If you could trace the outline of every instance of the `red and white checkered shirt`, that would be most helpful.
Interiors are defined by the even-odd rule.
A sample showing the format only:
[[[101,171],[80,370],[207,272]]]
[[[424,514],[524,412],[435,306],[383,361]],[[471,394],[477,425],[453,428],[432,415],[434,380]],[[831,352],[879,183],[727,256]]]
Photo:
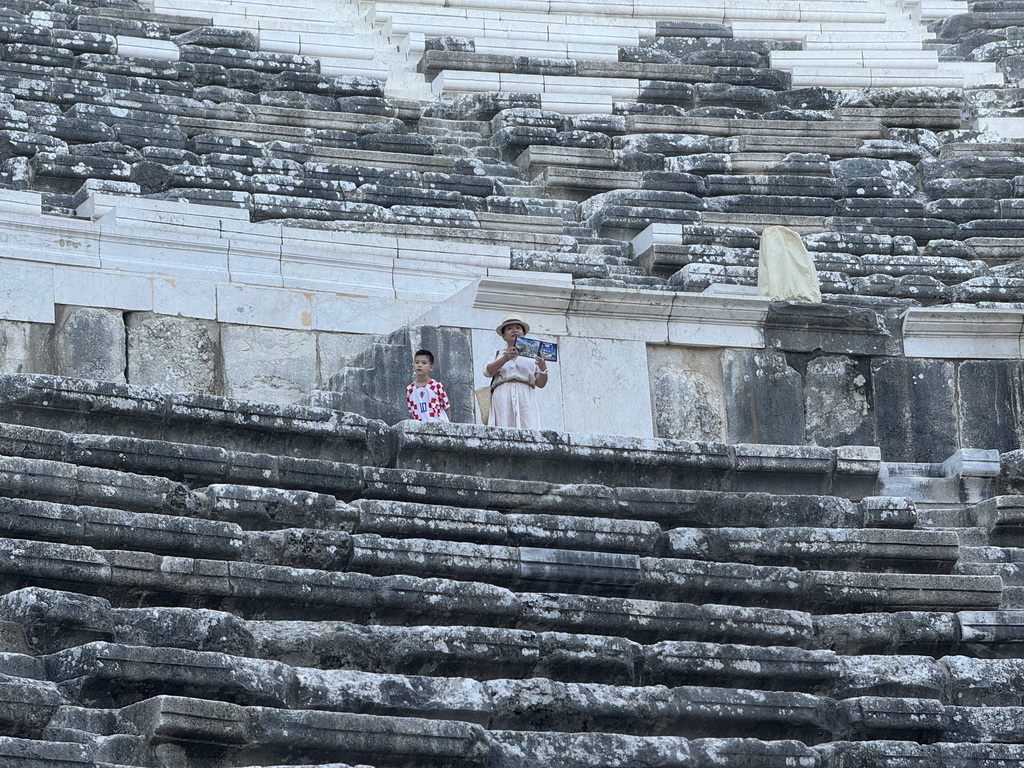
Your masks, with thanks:
[[[443,385],[438,381],[431,379],[425,386],[418,387],[414,380],[406,389],[407,403],[412,419],[421,421],[437,421],[448,422],[446,411],[451,407]]]

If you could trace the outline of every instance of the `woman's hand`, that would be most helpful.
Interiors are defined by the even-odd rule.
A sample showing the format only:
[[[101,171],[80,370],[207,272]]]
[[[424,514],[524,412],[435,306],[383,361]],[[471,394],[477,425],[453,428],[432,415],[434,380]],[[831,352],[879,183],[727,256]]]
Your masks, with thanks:
[[[547,362],[539,355],[534,358],[537,365],[537,377],[535,381],[535,386],[538,388],[542,388],[546,385],[548,378]],[[543,364],[543,369],[541,366]]]

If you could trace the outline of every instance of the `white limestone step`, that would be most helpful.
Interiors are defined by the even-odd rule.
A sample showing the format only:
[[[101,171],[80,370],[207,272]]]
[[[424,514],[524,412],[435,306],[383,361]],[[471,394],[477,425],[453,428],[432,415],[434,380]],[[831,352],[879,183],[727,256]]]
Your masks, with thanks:
[[[624,19],[693,19],[693,13],[707,9],[707,4],[694,3],[655,3],[638,0],[603,0],[599,3],[585,2],[570,3],[557,0],[449,0],[445,2],[423,2],[419,0],[406,0],[406,5],[415,5],[422,9],[426,6],[432,10],[440,8],[454,8],[466,10],[483,10],[490,13],[509,11],[556,15],[620,17]],[[770,0],[760,5],[769,9],[787,6],[798,6],[808,13],[830,12],[839,14],[834,4],[817,0]],[[859,3],[869,4],[871,0],[854,0],[844,4],[844,9]],[[744,0],[737,3],[718,3],[720,7],[725,8],[743,4]]]
[[[845,50],[866,51],[870,50],[899,51],[922,51],[923,36],[915,33],[880,35],[877,31],[865,32],[851,30],[846,32],[837,32],[821,34],[809,34],[804,39],[804,51],[828,50],[837,51]]]
[[[319,58],[320,73],[328,77],[333,77],[343,75],[365,77],[382,81],[387,81],[390,73],[387,67],[370,59],[354,58],[347,59],[339,58]]]
[[[615,44],[589,43],[580,43],[569,41],[549,41],[483,37],[474,39],[476,53],[484,54],[525,56],[551,58],[579,59],[617,62],[620,46]]]
[[[770,6],[728,6],[722,9],[721,18],[710,11],[717,11],[717,8],[705,9],[700,14],[708,20],[731,25],[735,22],[749,22],[755,20],[763,20],[767,22],[780,22],[789,21],[804,24],[817,22],[828,23],[865,24],[873,23],[884,24],[889,20],[884,12],[870,8],[858,9],[845,4],[840,12],[835,6],[806,7],[803,3],[795,6],[774,7]],[[762,31],[758,37],[763,38],[772,37]]]
[[[939,67],[938,53],[933,50],[850,50],[846,49],[836,50],[815,49],[798,51],[770,51],[769,58],[771,67],[779,69],[793,69],[801,67],[830,68],[840,68],[935,69]]]
[[[328,32],[303,32],[295,30],[279,30],[263,29],[258,32],[259,49],[263,51],[330,58],[361,59],[371,60],[374,56],[374,48],[370,41],[353,34],[335,34]]]
[[[541,108],[566,115],[589,114],[605,114],[609,115],[613,113],[613,104],[615,100],[612,96],[565,92],[561,93],[553,93],[543,92],[541,96]]]
[[[156,40],[145,38],[118,35],[116,39],[116,52],[118,56],[127,57],[136,57],[154,59],[163,61],[176,62],[180,60],[180,48],[170,40]]]
[[[1024,121],[1018,117],[979,117],[975,122],[973,127],[977,130],[994,133],[1007,138],[1024,138]]]
[[[907,2],[907,6],[916,8],[919,19],[922,23],[926,23],[946,18],[950,16],[964,14],[969,11],[968,3],[962,0],[921,0],[917,2]]]
[[[639,80],[626,78],[593,78],[565,76],[524,75],[516,74],[443,70],[432,82],[433,93],[443,96],[459,93],[499,92],[512,93],[559,94],[563,100],[568,95],[579,96],[589,101],[594,97],[618,100],[638,100],[640,93]]]
[[[963,70],[959,68],[911,69],[848,67],[825,68],[821,67],[794,67],[791,71],[793,88],[817,86],[840,88],[887,87],[918,87],[957,88],[988,83],[999,84],[1003,82],[1002,76],[999,72],[989,73]]]
[[[368,15],[387,37],[415,32],[429,36],[458,36],[462,37],[554,41],[587,45],[594,43],[608,45],[637,45],[641,37],[655,35],[654,21],[639,21],[623,20],[620,24],[598,17],[575,19],[553,15],[538,17],[520,13],[468,14],[460,9],[438,8],[428,13],[397,3],[375,3]]]
[[[804,21],[766,20],[762,21],[750,20],[736,20],[730,24],[735,38],[746,39],[766,39],[803,41],[808,34],[834,34],[849,31],[863,32],[873,30],[881,36],[888,33],[892,30],[888,20],[883,18],[869,23],[864,21]]]
[[[299,0],[285,4],[270,2],[263,0],[188,0],[156,0],[154,5],[159,6],[160,12],[166,12],[170,9],[188,12],[195,15],[226,13],[251,18],[298,18],[321,19],[325,16],[323,10],[317,3]]]

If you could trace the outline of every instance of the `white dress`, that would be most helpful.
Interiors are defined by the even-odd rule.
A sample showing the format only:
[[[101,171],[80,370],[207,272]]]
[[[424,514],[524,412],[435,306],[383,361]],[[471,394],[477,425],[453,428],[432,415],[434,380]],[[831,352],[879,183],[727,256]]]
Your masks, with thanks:
[[[505,363],[493,377],[491,400],[488,421],[489,426],[520,428],[536,430],[540,430],[540,420],[535,398],[536,381],[539,370],[534,358],[520,356]],[[497,350],[496,358],[501,356],[505,350]]]

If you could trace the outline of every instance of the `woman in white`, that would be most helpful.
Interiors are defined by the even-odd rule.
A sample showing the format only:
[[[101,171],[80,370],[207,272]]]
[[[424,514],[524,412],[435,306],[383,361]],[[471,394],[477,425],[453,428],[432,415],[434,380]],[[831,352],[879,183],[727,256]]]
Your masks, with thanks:
[[[491,398],[488,426],[509,427],[540,430],[540,421],[535,399],[535,389],[543,388],[548,383],[547,363],[543,359],[521,356],[515,346],[516,339],[525,336],[531,327],[515,313],[505,316],[496,329],[497,334],[505,341],[505,348],[497,351],[494,360],[485,366],[485,375],[491,379]]]

